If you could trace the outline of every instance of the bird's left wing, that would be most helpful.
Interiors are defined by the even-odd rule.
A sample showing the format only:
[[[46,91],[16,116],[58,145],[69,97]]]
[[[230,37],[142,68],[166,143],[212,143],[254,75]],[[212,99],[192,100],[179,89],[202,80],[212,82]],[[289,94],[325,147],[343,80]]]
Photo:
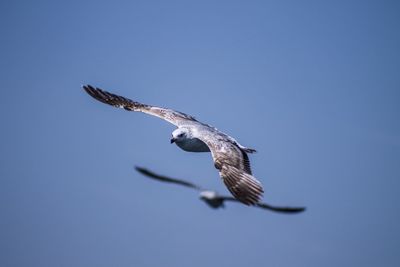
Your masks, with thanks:
[[[140,167],[136,166],[135,169],[142,174],[148,177],[159,181],[177,184],[191,188],[198,190],[201,190],[201,187],[192,183],[182,180],[165,176],[157,174],[147,169]]]
[[[82,87],[87,93],[95,99],[106,104],[119,108],[122,108],[129,111],[137,111],[149,114],[158,117],[178,126],[190,123],[199,123],[195,118],[191,116],[181,112],[170,109],[143,104],[121,96],[108,92],[99,88],[95,88],[90,85],[86,85]]]

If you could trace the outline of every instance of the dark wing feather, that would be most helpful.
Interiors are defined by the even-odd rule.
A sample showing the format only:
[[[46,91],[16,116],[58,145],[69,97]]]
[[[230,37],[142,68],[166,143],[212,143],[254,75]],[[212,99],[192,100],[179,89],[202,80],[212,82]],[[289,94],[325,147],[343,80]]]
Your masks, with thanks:
[[[244,171],[248,174],[252,175],[251,167],[249,158],[246,152],[241,149],[241,151],[243,158],[243,165]]]
[[[304,211],[307,209],[304,207],[283,207],[273,206],[266,203],[258,203],[254,206],[261,208],[277,212],[284,213],[291,213],[291,214],[295,213],[299,213]],[[232,197],[228,196],[218,196],[219,199],[226,201],[231,201],[238,202],[238,200]]]
[[[141,167],[137,167],[136,165],[135,169],[142,174],[148,177],[159,181],[177,184],[188,187],[198,190],[202,190],[200,189],[202,188],[194,184],[183,180],[172,178],[165,176],[157,174],[146,169]]]
[[[199,123],[195,118],[187,114],[169,109],[143,104],[121,96],[114,94],[108,92],[98,88],[95,88],[90,85],[86,85],[82,87],[87,93],[95,99],[103,103],[111,105],[115,107],[122,108],[129,111],[137,111],[149,114],[158,117],[167,121],[177,126],[194,122]]]
[[[304,211],[307,209],[304,207],[282,207],[274,206],[264,203],[257,203],[256,206],[260,208],[266,209],[277,212],[286,213],[299,213]]]

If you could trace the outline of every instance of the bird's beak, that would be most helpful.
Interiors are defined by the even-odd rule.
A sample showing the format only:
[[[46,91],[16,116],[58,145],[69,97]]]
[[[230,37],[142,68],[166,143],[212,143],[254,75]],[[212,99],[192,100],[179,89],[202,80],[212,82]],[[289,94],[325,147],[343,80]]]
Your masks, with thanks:
[[[175,142],[177,140],[175,138],[171,138],[170,142],[171,144]]]

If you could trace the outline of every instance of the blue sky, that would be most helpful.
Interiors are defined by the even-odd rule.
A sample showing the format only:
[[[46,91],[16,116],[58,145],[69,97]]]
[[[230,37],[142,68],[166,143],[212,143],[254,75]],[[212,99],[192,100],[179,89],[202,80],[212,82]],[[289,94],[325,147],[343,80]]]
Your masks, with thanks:
[[[400,31],[400,5],[394,1],[227,1],[4,1],[0,5],[1,48],[0,53],[1,112],[0,171],[0,266],[7,266],[343,266],[400,266],[399,202],[400,146]],[[265,185],[264,201],[272,204],[308,206],[305,213],[291,216],[271,213],[232,203],[224,210],[212,210],[199,200],[196,192],[151,181],[134,172],[133,165],[139,165],[164,174],[187,179],[224,194],[228,193],[214,168],[209,153],[186,153],[168,142],[174,126],[156,118],[116,109],[95,101],[83,92],[80,86],[87,83],[145,103],[173,108],[191,114],[233,136],[245,146],[256,148],[259,152],[250,156],[255,176]]]

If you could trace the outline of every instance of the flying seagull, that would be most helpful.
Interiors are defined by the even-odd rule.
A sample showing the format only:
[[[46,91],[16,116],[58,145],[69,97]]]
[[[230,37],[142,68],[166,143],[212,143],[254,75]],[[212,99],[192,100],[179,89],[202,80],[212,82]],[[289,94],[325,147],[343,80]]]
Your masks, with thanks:
[[[224,204],[225,201],[230,201],[237,202],[238,200],[232,197],[228,196],[221,196],[216,191],[206,190],[199,186],[190,182],[157,174],[147,169],[140,167],[136,166],[135,169],[142,174],[148,177],[159,181],[181,185],[190,188],[200,191],[200,198],[207,203],[210,207],[214,208],[218,208],[225,207]],[[277,212],[286,213],[297,213],[302,212],[306,209],[303,207],[280,207],[274,206],[264,203],[256,203],[255,206],[261,208]]]
[[[252,174],[250,163],[247,153],[255,153],[254,149],[248,148],[241,145],[233,138],[226,134],[207,124],[200,122],[193,117],[184,113],[165,108],[157,107],[140,103],[121,96],[116,95],[103,90],[86,84],[83,88],[90,96],[101,102],[130,111],[137,111],[149,114],[165,120],[178,127],[172,133],[171,144],[174,143],[183,150],[191,152],[211,152],[215,167],[217,168],[224,183],[235,198],[247,205],[254,205],[258,203],[264,191],[261,184]]]

